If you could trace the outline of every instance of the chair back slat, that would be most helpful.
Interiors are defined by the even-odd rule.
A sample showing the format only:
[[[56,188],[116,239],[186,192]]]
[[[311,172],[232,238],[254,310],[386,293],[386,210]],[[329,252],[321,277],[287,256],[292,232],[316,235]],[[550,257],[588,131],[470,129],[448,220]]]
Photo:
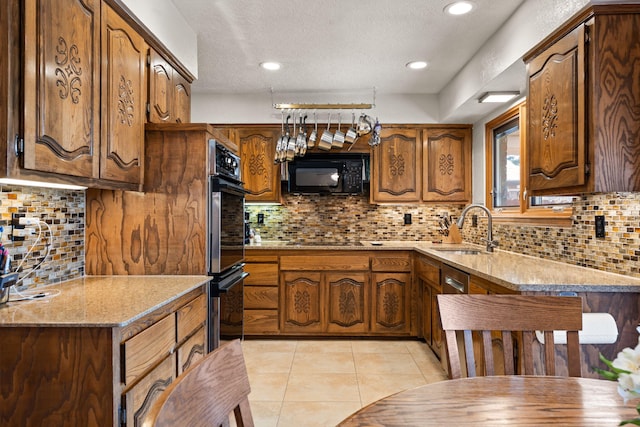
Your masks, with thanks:
[[[502,336],[503,350],[502,354],[504,362],[504,369],[506,375],[513,375],[516,373],[514,364],[514,357],[513,359],[514,352],[513,339],[513,335],[511,331],[502,331]]]
[[[466,329],[463,334],[464,338],[464,346],[466,358],[466,362],[467,376],[476,376],[476,372],[475,367],[476,365],[474,352],[472,331]]]
[[[468,376],[478,375],[477,366],[482,366],[478,360],[481,355],[484,360],[484,373],[488,375],[497,374],[495,352],[497,347],[501,347],[504,374],[508,375],[522,373],[529,375],[535,374],[537,369],[544,369],[545,375],[556,375],[556,352],[553,334],[554,330],[569,331],[567,335],[567,370],[570,376],[581,376],[580,350],[577,332],[582,329],[582,299],[577,297],[510,295],[472,295],[446,294],[438,296],[442,328],[445,332],[446,343],[452,378],[458,378],[462,375],[459,346],[456,337],[456,331],[482,331],[482,339],[475,342],[477,348],[481,340],[482,352],[474,354],[474,344],[471,333],[465,334],[464,349],[466,372]],[[544,362],[541,367],[534,363],[534,345],[537,349],[539,345],[543,345]],[[545,339],[545,344],[539,344],[535,339],[535,331],[542,331]],[[516,347],[513,340],[514,334],[522,345]],[[502,334],[492,335],[492,331]],[[518,364],[514,363],[514,358],[518,359]]]

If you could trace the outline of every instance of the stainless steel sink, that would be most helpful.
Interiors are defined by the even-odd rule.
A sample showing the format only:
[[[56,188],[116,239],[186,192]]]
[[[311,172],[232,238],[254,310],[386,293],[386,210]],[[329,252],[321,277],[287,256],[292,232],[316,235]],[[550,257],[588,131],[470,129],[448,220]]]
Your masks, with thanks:
[[[481,250],[475,249],[465,248],[467,249],[459,248],[439,248],[441,249],[436,249],[436,251],[443,252],[445,252],[458,255],[475,255],[483,253]]]

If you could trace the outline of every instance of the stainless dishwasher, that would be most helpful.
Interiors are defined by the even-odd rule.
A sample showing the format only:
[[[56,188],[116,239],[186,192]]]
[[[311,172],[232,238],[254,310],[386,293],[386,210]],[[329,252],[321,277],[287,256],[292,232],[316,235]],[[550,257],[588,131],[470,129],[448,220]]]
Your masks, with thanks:
[[[445,294],[468,294],[469,274],[445,264],[442,264],[441,275],[442,292]]]

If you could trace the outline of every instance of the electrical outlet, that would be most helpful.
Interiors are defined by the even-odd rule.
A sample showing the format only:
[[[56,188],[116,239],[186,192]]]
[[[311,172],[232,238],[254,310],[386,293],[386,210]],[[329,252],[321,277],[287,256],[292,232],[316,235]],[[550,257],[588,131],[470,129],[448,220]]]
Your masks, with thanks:
[[[264,214],[262,213],[258,213],[257,216],[257,220],[258,224],[264,224]]]
[[[595,237],[598,238],[604,238],[605,236],[605,216],[603,215],[596,215],[595,218]]]
[[[478,225],[478,216],[475,214],[473,214],[471,218],[472,220],[471,226],[473,227],[477,227]]]
[[[410,213],[406,213],[405,215],[404,213],[404,223],[405,225],[409,225],[412,224],[412,215]]]

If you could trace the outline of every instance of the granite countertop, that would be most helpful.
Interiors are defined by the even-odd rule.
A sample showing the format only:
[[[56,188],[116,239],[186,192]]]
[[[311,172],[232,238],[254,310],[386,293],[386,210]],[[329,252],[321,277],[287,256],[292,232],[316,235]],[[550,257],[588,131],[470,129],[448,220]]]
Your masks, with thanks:
[[[30,300],[10,302],[21,297],[12,291],[8,303],[0,306],[0,326],[77,326],[122,327],[134,321],[199,287],[211,279],[207,276],[163,276],[89,276],[35,289],[45,294],[44,297]]]
[[[456,245],[417,241],[363,241],[352,244],[296,244],[280,241],[263,241],[262,243],[249,245],[246,249],[284,249],[299,250],[303,249],[334,250],[415,250],[470,274],[483,278],[506,288],[522,292],[534,291],[539,292],[559,292],[563,291],[578,292],[627,292],[640,293],[640,278],[632,277],[535,257],[496,249],[494,253],[488,253],[483,246],[467,244]],[[445,250],[448,249],[466,249],[478,249],[478,254],[464,254]]]

